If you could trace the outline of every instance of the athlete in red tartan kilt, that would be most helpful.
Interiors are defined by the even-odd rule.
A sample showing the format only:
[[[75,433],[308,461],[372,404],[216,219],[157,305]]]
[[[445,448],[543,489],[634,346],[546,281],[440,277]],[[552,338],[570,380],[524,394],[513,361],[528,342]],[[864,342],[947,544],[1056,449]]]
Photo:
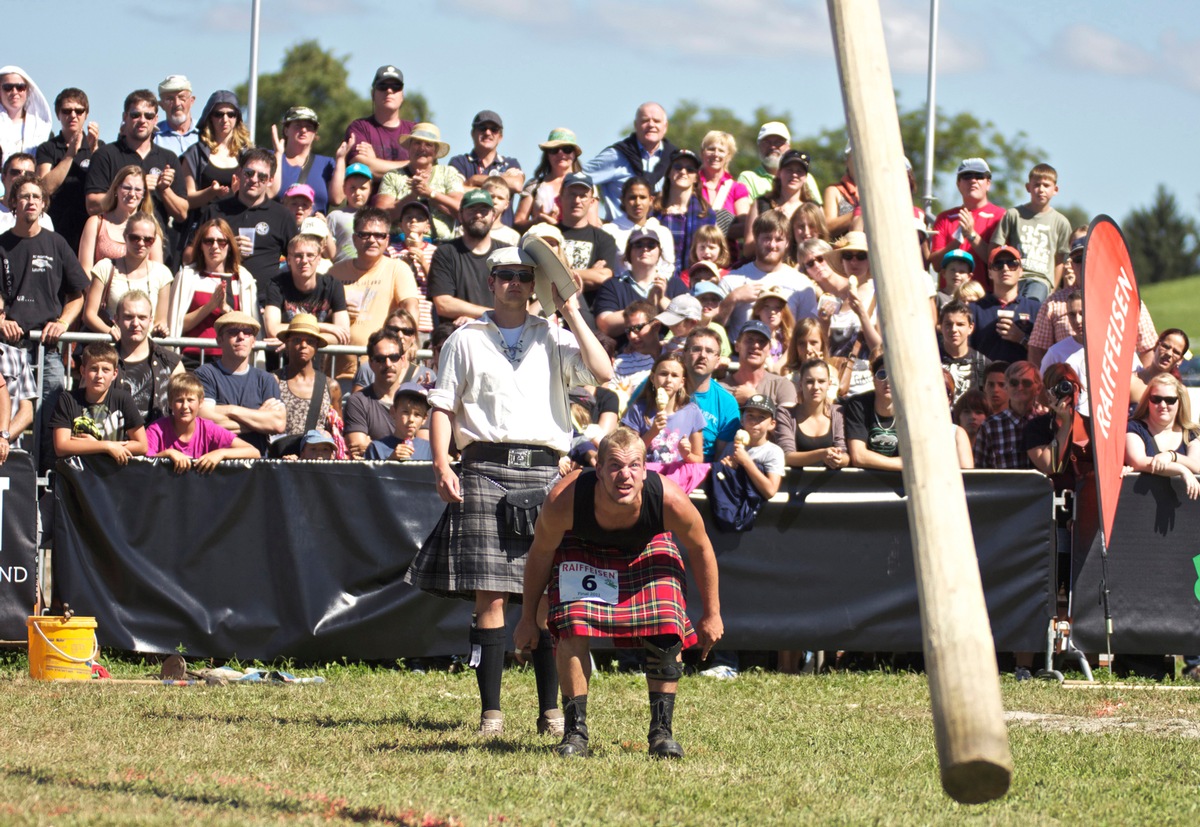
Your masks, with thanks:
[[[516,646],[527,651],[540,645],[535,615],[538,598],[550,584],[549,626],[557,641],[556,657],[564,704],[565,732],[557,750],[562,756],[585,756],[589,753],[586,715],[591,637],[611,638],[619,645],[643,645],[647,650],[646,672],[650,698],[649,753],[655,757],[682,757],[684,751],[674,739],[672,717],[678,681],[682,674],[681,649],[699,640],[706,654],[724,633],[719,608],[716,559],[701,518],[686,494],[674,482],[645,470],[645,446],[637,433],[620,427],[599,446],[596,471],[572,474],[552,491],[543,508],[526,564],[523,614],[515,634]],[[685,612],[683,562],[672,536],[677,534],[687,550],[705,610],[694,631]]]

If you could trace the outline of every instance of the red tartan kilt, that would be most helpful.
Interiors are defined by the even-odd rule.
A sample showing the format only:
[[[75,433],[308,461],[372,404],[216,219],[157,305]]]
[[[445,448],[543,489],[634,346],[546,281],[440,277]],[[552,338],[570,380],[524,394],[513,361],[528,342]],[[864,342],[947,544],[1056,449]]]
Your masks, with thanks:
[[[637,645],[636,638],[655,635],[678,635],[684,642],[685,648],[697,643],[697,636],[686,614],[685,592],[685,573],[682,558],[669,531],[655,536],[644,549],[636,553],[592,543],[568,533],[557,551],[549,589],[550,609],[548,619],[550,630],[555,637],[579,636],[612,638],[617,645]],[[564,603],[559,600],[559,564],[563,562],[579,562],[600,568],[617,570],[619,602],[615,605],[579,600]]]

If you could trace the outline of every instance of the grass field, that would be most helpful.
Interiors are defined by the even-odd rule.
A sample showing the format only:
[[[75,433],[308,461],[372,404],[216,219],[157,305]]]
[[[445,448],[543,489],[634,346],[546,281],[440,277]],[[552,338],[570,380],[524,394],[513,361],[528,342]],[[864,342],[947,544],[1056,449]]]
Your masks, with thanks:
[[[1142,299],[1149,309],[1158,331],[1174,327],[1187,331],[1192,338],[1200,334],[1200,274],[1186,278],[1155,284],[1139,285],[1139,291]]]
[[[193,687],[37,683],[28,678],[23,654],[0,659],[5,747],[0,763],[0,823],[19,825],[297,824],[748,825],[781,824],[1164,824],[1193,822],[1200,813],[1200,693],[1185,691],[1069,690],[1050,684],[1002,679],[1016,773],[1007,798],[978,808],[955,805],[940,789],[925,679],[919,675],[875,672],[806,677],[747,672],[734,682],[689,677],[681,685],[675,732],[688,753],[683,762],[656,762],[647,758],[645,682],[629,675],[596,674],[589,711],[594,758],[564,763],[534,731],[533,674],[511,669],[505,675],[506,735],[490,743],[476,740],[477,698],[473,674],[424,673],[339,666],[316,670],[327,678],[325,685]],[[153,668],[137,663],[112,665],[116,677],[142,677]]]

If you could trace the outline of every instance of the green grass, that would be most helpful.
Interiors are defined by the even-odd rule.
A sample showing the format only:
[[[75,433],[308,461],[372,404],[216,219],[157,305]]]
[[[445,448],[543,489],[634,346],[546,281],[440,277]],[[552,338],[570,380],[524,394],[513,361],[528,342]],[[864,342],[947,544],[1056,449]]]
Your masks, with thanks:
[[[1200,331],[1197,324],[1200,319],[1200,274],[1190,277],[1154,284],[1139,285],[1140,296],[1149,309],[1157,330],[1161,331],[1170,328],[1178,328],[1188,332],[1194,338]]]
[[[975,807],[957,806],[940,789],[925,679],[919,675],[871,673],[802,677],[750,672],[730,682],[688,677],[681,685],[675,731],[688,753],[683,762],[659,763],[646,757],[646,685],[635,677],[598,672],[593,681],[589,714],[594,758],[564,763],[534,731],[533,675],[516,669],[505,672],[506,736],[489,744],[474,737],[478,713],[474,674],[419,674],[351,666],[308,670],[327,676],[326,685],[190,687],[40,683],[29,680],[23,655],[0,656],[4,751],[0,761],[0,824],[441,824],[944,824],[1164,824],[1189,822],[1200,816],[1200,692],[1067,689],[1003,678],[1006,709],[1060,717],[1009,726],[1016,769],[1011,790],[1002,801]],[[152,667],[116,663],[114,675],[137,678]]]

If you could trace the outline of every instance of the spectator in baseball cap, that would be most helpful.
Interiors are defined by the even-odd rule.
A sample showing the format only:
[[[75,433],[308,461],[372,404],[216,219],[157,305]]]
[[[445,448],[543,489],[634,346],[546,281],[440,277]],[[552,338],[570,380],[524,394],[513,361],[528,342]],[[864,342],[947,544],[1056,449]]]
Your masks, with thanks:
[[[482,110],[474,116],[471,127],[472,148],[469,152],[451,157],[448,164],[462,175],[468,188],[483,186],[489,177],[502,176],[512,192],[520,192],[526,180],[518,159],[499,154],[498,147],[503,138],[504,125],[500,115],[492,110]],[[513,223],[513,212],[510,204],[500,215],[499,221],[510,228]]]
[[[400,118],[400,111],[404,101],[404,75],[396,66],[388,64],[377,68],[372,84],[372,115],[354,121],[347,127],[345,139],[350,142],[348,161],[364,163],[377,178],[404,165],[408,158],[408,150],[399,142],[402,137],[412,132],[417,124]]]
[[[309,186],[313,192],[313,209],[315,213],[327,214],[331,205],[337,205],[344,199],[343,186],[346,169],[346,158],[352,145],[345,140],[337,149],[334,157],[318,154],[313,150],[317,140],[320,122],[317,112],[308,106],[298,105],[288,109],[282,118],[283,134],[281,138],[277,125],[272,124],[272,138],[279,161],[271,190],[272,194],[286,192],[295,184]]]

